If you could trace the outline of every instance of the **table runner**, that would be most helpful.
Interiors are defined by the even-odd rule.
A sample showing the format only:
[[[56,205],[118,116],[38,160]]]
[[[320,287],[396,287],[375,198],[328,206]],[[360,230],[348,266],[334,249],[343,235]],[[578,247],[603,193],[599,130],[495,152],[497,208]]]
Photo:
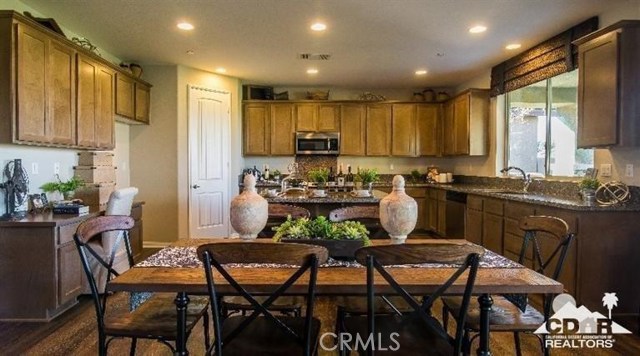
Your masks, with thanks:
[[[196,247],[167,247],[156,253],[145,260],[135,265],[135,267],[157,267],[180,268],[202,268],[202,262],[197,258],[196,251]],[[480,261],[480,268],[523,268],[525,267],[505,257],[485,249],[485,252]],[[232,268],[288,268],[297,268],[297,266],[278,264],[251,263],[243,264],[238,263],[236,264],[225,264],[225,267]],[[363,268],[365,267],[353,260],[337,260],[330,257],[327,263],[320,265],[320,268],[333,267],[342,267]],[[386,267],[403,268],[455,268],[459,266],[455,264],[425,263],[423,264],[395,265]]]

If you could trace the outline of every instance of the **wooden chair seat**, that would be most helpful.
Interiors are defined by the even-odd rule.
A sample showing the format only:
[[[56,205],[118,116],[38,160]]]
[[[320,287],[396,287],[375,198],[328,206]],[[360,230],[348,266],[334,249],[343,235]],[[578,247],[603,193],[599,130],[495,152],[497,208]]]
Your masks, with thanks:
[[[397,316],[399,315],[376,315],[374,320],[375,326],[375,333],[374,342],[377,342],[379,334],[381,339],[380,349],[376,348],[375,355],[419,355],[423,356],[438,355],[445,355],[449,356],[454,354],[454,348],[448,340],[449,337],[439,323],[435,318],[431,318],[435,327],[428,324],[420,318],[413,315]],[[368,334],[367,316],[345,318],[345,325],[346,331],[352,335],[359,335],[365,338]],[[390,339],[393,332],[397,337]],[[400,348],[395,349],[398,344]],[[356,346],[352,343],[352,348]],[[361,354],[366,354],[366,352],[361,352]],[[436,327],[440,327],[439,331]],[[394,347],[394,351],[390,348]]]
[[[504,331],[519,332],[534,331],[538,329],[545,321],[544,315],[536,309],[528,304],[524,313],[516,306],[504,297],[498,296],[494,296],[493,301],[492,310],[490,314],[490,331]],[[472,300],[467,313],[466,328],[476,332],[480,330],[480,307],[477,300]],[[442,299],[444,304],[450,309],[452,314],[457,318],[460,312],[460,306],[462,299],[459,297],[444,297]]]
[[[268,309],[273,311],[284,312],[300,311],[305,302],[305,298],[298,296],[282,296],[275,300]],[[224,307],[230,310],[253,310],[254,308],[244,297],[238,296],[227,296],[223,298]],[[255,298],[259,303],[263,303],[268,297],[266,296],[256,296]]]
[[[175,340],[177,335],[177,314],[174,302],[175,294],[169,293],[158,293],[142,304],[136,309],[129,313],[105,317],[105,331],[108,335],[131,337],[141,337],[141,335],[153,335],[154,338],[160,337],[166,340]],[[208,297],[200,297],[192,296],[188,305],[186,329],[187,333],[190,333],[194,326],[203,315],[207,313],[209,302]]]
[[[274,356],[287,355],[300,355],[304,354],[304,349],[302,344],[295,341],[291,335],[285,333],[282,329],[275,326],[274,322],[263,317],[258,317],[244,329],[222,349],[222,354],[226,356],[231,355],[245,356],[250,355]],[[278,317],[278,319],[298,334],[303,336],[305,328],[305,319],[298,317],[285,317]],[[236,329],[242,322],[248,318],[243,316],[233,316],[224,320],[222,327],[222,338],[224,339],[231,331]],[[318,341],[321,322],[316,318],[311,318],[311,345],[317,345]],[[315,354],[314,349],[311,354]]]

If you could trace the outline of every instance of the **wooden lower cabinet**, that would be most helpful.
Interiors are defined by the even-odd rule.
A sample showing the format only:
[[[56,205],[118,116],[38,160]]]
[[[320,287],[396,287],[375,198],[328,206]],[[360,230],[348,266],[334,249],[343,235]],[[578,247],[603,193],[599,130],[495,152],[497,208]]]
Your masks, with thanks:
[[[492,213],[483,212],[482,235],[483,246],[490,250],[499,254],[503,254],[503,217],[498,215],[490,214]]]
[[[76,304],[77,298],[85,289],[86,279],[73,238],[76,229],[86,219],[96,216],[100,212],[95,212],[85,216],[55,216],[49,213],[42,216],[31,215],[20,221],[0,221],[0,321],[48,321],[56,317]],[[139,256],[142,251],[142,204],[134,203],[131,216],[135,219],[135,227],[131,230],[132,240],[132,248],[134,256]]]
[[[483,219],[482,212],[481,210],[467,209],[466,213],[465,226],[466,239],[469,241],[482,246]]]
[[[426,223],[428,230],[435,233],[440,236],[444,237],[446,234],[446,191],[440,189],[430,188],[427,191],[427,198],[426,207],[427,205]]]

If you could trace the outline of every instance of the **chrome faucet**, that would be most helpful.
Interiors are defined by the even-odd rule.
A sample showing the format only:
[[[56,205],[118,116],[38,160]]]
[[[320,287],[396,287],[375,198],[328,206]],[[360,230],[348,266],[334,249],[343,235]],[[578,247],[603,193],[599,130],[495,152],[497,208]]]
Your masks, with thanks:
[[[526,174],[524,170],[518,167],[512,166],[510,166],[505,168],[500,171],[501,173],[505,173],[511,170],[515,170],[519,171],[522,175],[523,176],[524,184],[523,191],[526,192],[528,191],[528,188],[532,182],[532,180],[530,174]]]

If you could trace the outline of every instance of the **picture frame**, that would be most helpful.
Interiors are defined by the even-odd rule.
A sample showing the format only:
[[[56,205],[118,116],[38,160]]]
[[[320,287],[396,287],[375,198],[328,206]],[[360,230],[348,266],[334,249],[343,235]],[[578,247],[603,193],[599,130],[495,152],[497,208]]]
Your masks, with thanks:
[[[45,194],[32,194],[30,195],[29,196],[29,200],[31,208],[30,212],[39,213],[43,212],[46,209],[48,202]],[[44,202],[43,200],[44,197]]]

